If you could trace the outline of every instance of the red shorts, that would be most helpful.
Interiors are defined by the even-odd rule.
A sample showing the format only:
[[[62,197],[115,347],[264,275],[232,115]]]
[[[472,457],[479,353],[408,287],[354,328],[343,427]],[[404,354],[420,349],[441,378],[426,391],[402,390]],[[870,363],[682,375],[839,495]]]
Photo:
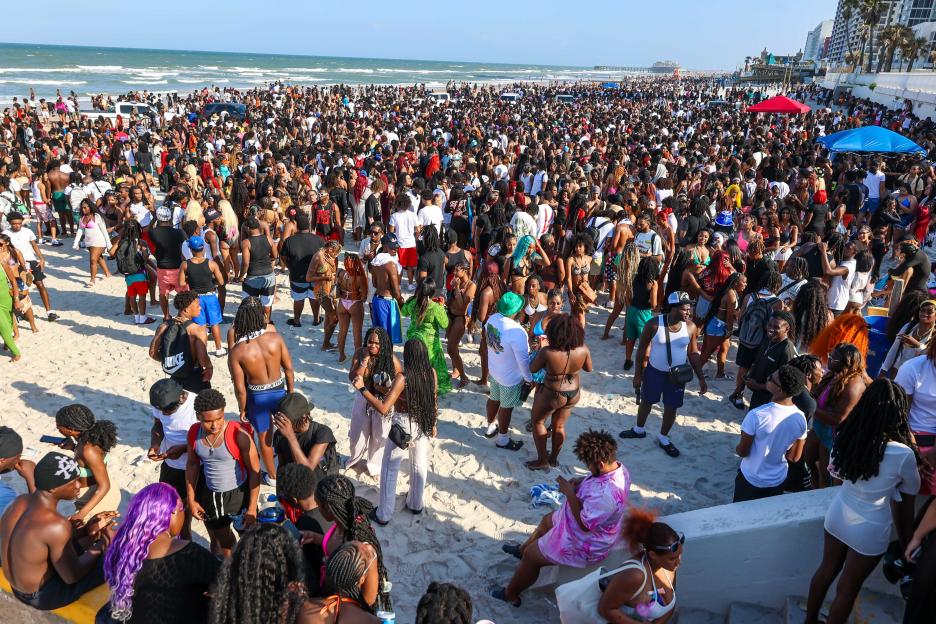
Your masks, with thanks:
[[[179,284],[179,269],[157,269],[157,278],[160,295],[167,295],[171,292],[183,292],[188,290],[188,287],[184,287]]]
[[[398,259],[401,265],[405,268],[416,268],[418,260],[416,247],[408,248],[404,248],[400,247],[398,250]]]
[[[149,283],[145,280],[141,281],[135,282],[127,286],[126,294],[131,297],[145,296],[148,292],[149,288]]]

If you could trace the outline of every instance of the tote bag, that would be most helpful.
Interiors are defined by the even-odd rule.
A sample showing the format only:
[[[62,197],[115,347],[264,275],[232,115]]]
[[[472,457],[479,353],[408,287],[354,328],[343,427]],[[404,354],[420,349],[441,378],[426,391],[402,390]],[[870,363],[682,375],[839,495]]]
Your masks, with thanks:
[[[596,624],[606,622],[598,613],[598,604],[602,594],[599,583],[602,578],[609,577],[629,569],[640,569],[644,574],[644,581],[640,586],[639,593],[646,581],[646,572],[642,563],[635,560],[628,560],[618,568],[608,571],[601,567],[579,579],[560,585],[555,592],[560,615],[561,624]],[[633,600],[636,594],[628,600]]]

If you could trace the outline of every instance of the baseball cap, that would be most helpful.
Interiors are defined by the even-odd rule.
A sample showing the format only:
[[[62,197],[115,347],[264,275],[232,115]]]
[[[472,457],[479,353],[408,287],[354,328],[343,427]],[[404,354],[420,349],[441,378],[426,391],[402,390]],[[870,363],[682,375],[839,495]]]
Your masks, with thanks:
[[[396,236],[388,233],[383,236],[381,240],[381,245],[388,251],[398,249],[399,245]]]
[[[205,243],[203,237],[199,236],[192,236],[188,241],[190,249],[194,251],[200,251],[204,249]]]
[[[678,306],[691,304],[692,302],[689,296],[686,292],[682,291],[673,291],[667,298],[667,303],[672,306]]]
[[[293,392],[286,395],[279,403],[277,407],[277,411],[283,414],[292,422],[297,422],[303,417],[308,415],[314,406],[305,398],[303,394],[297,392]]]
[[[211,222],[220,218],[221,218],[221,213],[215,209],[211,209],[205,212],[205,218],[206,222]]]
[[[149,393],[149,398],[151,406],[162,411],[171,406],[179,402],[183,389],[181,385],[176,381],[170,378],[164,378],[154,383],[151,387]]]
[[[156,210],[156,217],[158,221],[167,222],[171,221],[173,216],[173,210],[172,206],[167,204],[160,207]]]

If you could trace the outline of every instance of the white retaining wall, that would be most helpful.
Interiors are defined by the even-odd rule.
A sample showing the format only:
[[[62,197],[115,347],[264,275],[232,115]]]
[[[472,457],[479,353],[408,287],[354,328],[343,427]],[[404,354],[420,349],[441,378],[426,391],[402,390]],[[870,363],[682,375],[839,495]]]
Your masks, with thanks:
[[[676,586],[679,606],[725,613],[732,602],[745,602],[781,609],[787,596],[807,596],[810,579],[821,561],[824,540],[823,521],[826,510],[837,489],[829,488],[753,501],[706,508],[665,517],[660,519],[687,536]],[[580,577],[585,572],[576,569],[557,566],[542,570],[536,588],[550,591],[558,584]],[[896,588],[883,578],[879,567],[864,586],[885,593],[896,594]],[[619,549],[604,562],[603,567],[611,569],[628,557]],[[834,597],[834,586],[827,598]]]
[[[878,74],[870,73],[829,73],[820,83],[824,88],[851,87],[853,95],[893,108],[902,108],[905,100],[910,99],[914,105],[914,113],[921,118],[929,117],[936,120],[936,72],[891,72]]]

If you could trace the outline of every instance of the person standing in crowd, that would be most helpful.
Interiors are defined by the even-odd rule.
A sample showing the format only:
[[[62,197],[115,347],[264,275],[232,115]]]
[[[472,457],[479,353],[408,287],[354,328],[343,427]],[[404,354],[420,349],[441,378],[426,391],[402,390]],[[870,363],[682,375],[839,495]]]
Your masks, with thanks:
[[[825,516],[825,543],[822,560],[810,583],[805,624],[818,624],[820,610],[830,587],[839,575],[836,594],[825,621],[829,624],[843,624],[847,621],[864,582],[877,565],[887,549],[895,523],[901,543],[909,542],[912,533],[911,522],[914,499],[920,488],[919,456],[908,421],[909,400],[902,388],[888,379],[878,379],[871,384],[854,407],[850,416],[839,428],[832,451],[832,463],[842,483]],[[891,500],[900,501],[894,506],[892,519]]]
[[[633,366],[633,350],[646,325],[653,316],[657,294],[659,274],[659,263],[652,258],[642,257],[639,262],[630,287],[631,297],[626,311],[624,341],[626,346],[625,355],[624,370],[629,371]]]
[[[313,314],[313,325],[317,326],[321,323],[319,302],[315,299],[312,285],[305,280],[311,260],[320,250],[324,244],[322,238],[312,232],[309,217],[304,214],[299,214],[296,218],[296,232],[282,241],[280,245],[279,256],[288,268],[289,276],[291,297],[293,301],[293,317],[286,320],[287,324],[293,327],[301,327],[301,313],[307,299]]]
[[[428,470],[429,439],[436,437],[438,381],[437,372],[432,368],[425,344],[419,338],[410,338],[404,346],[403,374],[396,377],[388,393],[381,399],[369,392],[360,376],[353,381],[354,388],[381,414],[392,414],[391,430],[384,449],[380,483],[380,502],[370,519],[381,525],[389,524],[395,509],[396,483],[404,451],[409,450],[410,468],[409,482],[410,488],[405,505],[407,510],[414,514],[421,514],[424,508],[423,497]]]
[[[108,609],[111,620],[131,624],[180,624],[192,621],[206,621],[209,604],[209,588],[213,585],[221,563],[211,552],[181,535],[186,517],[182,501],[174,487],[165,483],[155,483],[142,488],[133,498],[104,557],[104,575],[111,593]]]
[[[756,357],[745,378],[745,384],[752,392],[749,409],[754,409],[763,405],[772,400],[774,393],[766,384],[771,375],[797,355],[797,351],[794,345],[795,333],[793,316],[788,312],[780,310],[772,313],[766,327],[766,336],[759,349]]]
[[[395,236],[388,234],[382,238],[379,251],[369,264],[374,290],[370,308],[371,321],[373,326],[382,328],[390,337],[393,345],[403,343],[400,309],[403,305],[401,290],[402,268],[398,259],[398,244]]]
[[[281,334],[267,331],[262,308],[247,298],[240,306],[234,320],[234,331],[235,343],[228,355],[228,367],[230,371],[242,423],[249,423],[258,436],[260,453],[266,470],[263,479],[268,484],[274,484],[276,472],[272,444],[273,430],[272,415],[283,398],[294,390],[294,374],[292,361],[289,351]]]
[[[187,435],[192,426],[197,423],[194,407],[195,394],[185,390],[174,379],[161,379],[150,387],[149,398],[154,420],[150,437],[150,447],[146,455],[151,461],[160,462],[159,481],[171,485],[179,495],[181,501],[185,501],[185,470],[187,462]],[[186,507],[184,521],[181,533],[183,539],[191,539],[191,510]]]
[[[150,249],[143,239],[143,232],[139,223],[133,219],[123,221],[119,234],[110,248],[109,254],[116,258],[117,270],[124,275],[126,290],[125,299],[134,316],[134,322],[139,325],[152,323],[156,320],[146,314],[146,296],[150,288],[147,270],[147,262],[150,257]]]
[[[310,262],[305,281],[311,285],[315,298],[324,314],[324,336],[321,351],[331,351],[338,348],[330,342],[338,323],[337,300],[335,291],[337,280],[337,259],[342,247],[337,241],[329,240],[315,255]]]
[[[225,278],[217,263],[205,257],[205,240],[200,236],[193,236],[187,241],[193,256],[180,264],[179,285],[191,290],[198,295],[200,311],[198,315],[193,318],[193,322],[200,327],[207,327],[210,331],[215,344],[215,356],[220,357],[225,354],[221,340],[220,325],[223,319],[222,309],[218,297],[218,289],[224,286]]]
[[[535,582],[542,567],[560,565],[582,568],[594,565],[605,558],[614,544],[619,540],[626,514],[631,479],[627,470],[616,458],[617,446],[610,433],[588,429],[576,441],[574,451],[577,458],[586,465],[589,474],[570,481],[561,476],[557,479],[560,492],[565,495],[565,501],[559,509],[544,516],[537,528],[522,545],[506,544],[502,546],[504,552],[517,558],[520,562],[507,586],[495,588],[491,596],[520,607],[520,594]]]
[[[86,287],[93,287],[96,281],[98,269],[100,268],[105,277],[110,277],[110,272],[102,256],[104,251],[108,247],[109,237],[103,218],[97,213],[91,201],[86,198],[80,205],[78,224],[78,233],[74,240],[72,247],[76,251],[82,242],[84,247],[89,250],[89,266],[90,280]],[[69,217],[72,214],[68,210]]]
[[[36,287],[47,313],[47,320],[54,321],[59,319],[59,315],[52,311],[49,294],[44,282],[46,277],[45,273],[46,261],[37,243],[37,239],[31,230],[23,228],[24,215],[16,211],[12,211],[5,216],[9,227],[1,232],[9,238],[13,246],[20,254],[23,262],[27,264],[32,275],[33,283]]]
[[[411,205],[408,198],[404,196],[398,196],[394,202],[394,211],[388,222],[388,233],[395,235],[398,248],[399,262],[408,275],[408,290],[415,290],[415,270],[418,262],[416,244],[416,230],[419,223],[419,218]]]
[[[909,415],[909,424],[912,431],[924,465],[922,472],[923,480],[920,490],[921,495],[936,495],[936,472],[932,469],[936,464],[936,363],[936,341],[930,341],[925,354],[914,358],[904,363],[899,369],[894,381],[904,390],[910,402]]]
[[[468,325],[468,312],[477,290],[477,286],[471,277],[470,264],[466,262],[460,262],[454,266],[448,290],[446,308],[449,324],[446,334],[447,346],[447,351],[452,363],[452,369],[451,380],[455,382],[455,389],[459,390],[467,386],[469,382],[460,352],[460,344]]]
[[[894,378],[898,370],[908,361],[926,353],[936,327],[936,300],[927,299],[920,304],[915,318],[911,318],[908,322],[900,326],[888,351],[880,370],[879,375]],[[892,322],[898,319],[896,315],[892,315]]]
[[[482,347],[487,349],[491,383],[490,393],[486,404],[487,420],[486,437],[491,438],[497,436],[495,443],[498,448],[515,451],[524,446],[522,441],[512,440],[509,435],[510,422],[513,409],[523,404],[525,398],[524,385],[532,383],[529,360],[529,344],[526,332],[514,318],[523,310],[523,298],[515,293],[507,291],[497,303],[497,312],[490,317],[485,325],[486,341]]]
[[[203,521],[208,532],[213,553],[229,557],[236,539],[231,527],[234,516],[242,516],[243,527],[248,528],[256,522],[260,480],[258,454],[249,431],[238,422],[225,420],[224,411],[226,404],[224,397],[216,390],[210,388],[199,392],[195,399],[194,408],[199,422],[189,429],[187,436],[186,495],[187,506],[194,517]]]
[[[0,338],[3,342],[3,348],[10,352],[11,362],[16,362],[21,359],[21,352],[14,340],[15,319],[14,310],[20,311],[22,305],[20,301],[20,290],[17,283],[17,279],[9,263],[0,259],[0,265],[2,269],[0,273]]]
[[[176,294],[173,302],[178,314],[159,326],[149,346],[149,354],[152,359],[161,362],[163,371],[182,385],[187,391],[195,393],[210,386],[210,381],[213,374],[213,366],[207,352],[207,336],[205,328],[196,324],[193,320],[201,314],[200,301],[196,293],[187,291]]]
[[[351,330],[355,352],[361,348],[363,341],[364,310],[369,288],[364,266],[359,256],[348,252],[344,259],[343,268],[338,271],[337,279],[338,301],[337,311],[338,317],[338,339],[339,363],[343,363],[347,359],[345,348],[348,330]]]
[[[173,226],[173,212],[177,205],[169,201],[156,210],[156,225],[148,230],[149,238],[153,242],[157,271],[157,278],[159,290],[159,300],[165,322],[169,320],[168,295],[172,292],[182,293],[187,289],[179,284],[179,270],[183,259],[182,254],[182,245],[186,240],[184,233],[179,229]]]
[[[113,537],[113,523],[117,512],[105,512],[76,527],[56,511],[60,501],[72,501],[78,498],[80,469],[72,458],[57,452],[50,452],[37,462],[34,473],[35,491],[17,497],[7,508],[0,520],[0,539],[4,574],[12,589],[13,596],[19,601],[42,611],[51,611],[72,603],[85,593],[104,583],[102,555]]]
[[[403,305],[401,313],[411,319],[407,332],[407,340],[417,338],[423,341],[427,348],[432,366],[436,373],[437,385],[437,394],[441,397],[451,391],[452,385],[439,335],[440,330],[447,330],[449,321],[444,306],[433,300],[437,289],[436,282],[431,278],[426,278],[418,284],[416,293]]]
[[[664,409],[658,444],[670,457],[678,457],[680,452],[667,435],[675,422],[677,410],[683,405],[685,385],[671,380],[671,372],[678,367],[691,367],[690,371],[698,378],[700,395],[704,395],[708,389],[698,356],[698,329],[690,319],[692,303],[685,292],[675,291],[668,296],[666,314],[648,322],[641,333],[637,354],[633,383],[638,404],[637,420],[633,427],[620,433],[621,439],[637,439],[646,437],[645,425],[653,405],[663,401]]]
[[[276,247],[268,229],[262,227],[258,219],[252,217],[247,220],[245,226],[248,235],[242,239],[240,249],[242,257],[241,270],[242,287],[246,295],[260,298],[264,311],[265,321],[270,321],[276,284],[276,279],[272,263],[278,259]]]
[[[742,458],[736,479],[733,502],[759,499],[782,494],[788,471],[788,462],[797,462],[801,457],[806,438],[807,428],[806,418],[793,401],[805,388],[805,374],[794,366],[783,365],[769,375],[766,386],[772,394],[770,402],[751,409],[744,418],[741,427],[741,437],[735,452]]]
[[[544,382],[537,390],[532,408],[533,438],[537,456],[534,460],[527,461],[525,465],[532,470],[547,470],[558,465],[558,457],[566,437],[565,424],[581,397],[581,372],[591,372],[593,367],[591,354],[584,340],[584,331],[567,314],[560,314],[550,320],[546,330],[547,345],[540,350],[529,366],[532,374],[545,370]],[[552,450],[547,454],[547,438],[550,434],[546,426],[546,419],[551,419],[550,425],[552,441]]]

